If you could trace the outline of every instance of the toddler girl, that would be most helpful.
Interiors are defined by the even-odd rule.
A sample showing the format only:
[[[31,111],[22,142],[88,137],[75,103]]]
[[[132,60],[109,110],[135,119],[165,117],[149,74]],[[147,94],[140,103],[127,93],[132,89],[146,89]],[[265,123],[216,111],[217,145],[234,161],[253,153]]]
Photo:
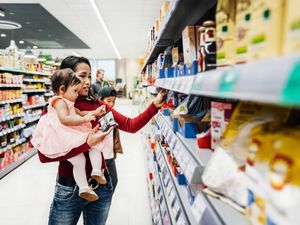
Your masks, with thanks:
[[[105,106],[101,106],[97,110],[85,113],[83,112],[77,112],[85,116],[76,115],[74,104],[78,96],[78,92],[82,85],[80,80],[71,69],[63,69],[55,72],[51,79],[52,88],[55,96],[49,100],[48,110],[47,114],[41,117],[33,134],[31,142],[41,153],[50,158],[56,158],[65,155],[74,148],[79,146],[85,142],[89,133],[92,128],[90,121],[95,120],[96,116],[102,116],[105,112]],[[96,201],[99,197],[88,185],[85,167],[86,162],[83,154],[80,154],[67,160],[73,165],[73,173],[74,179],[79,187],[79,196],[89,201]],[[101,152],[103,148],[103,143],[96,144],[89,151],[89,156],[93,170],[92,169],[91,177],[101,184],[105,184],[106,180],[101,170],[102,161]]]

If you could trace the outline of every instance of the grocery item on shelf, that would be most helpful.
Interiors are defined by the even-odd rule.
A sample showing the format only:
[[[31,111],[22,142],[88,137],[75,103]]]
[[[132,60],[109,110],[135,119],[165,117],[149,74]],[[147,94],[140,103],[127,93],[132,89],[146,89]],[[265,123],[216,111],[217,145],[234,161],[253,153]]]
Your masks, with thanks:
[[[247,193],[248,181],[246,175],[241,171],[236,163],[222,148],[218,147],[210,159],[208,163],[202,176],[203,183],[211,190],[229,198],[241,206],[245,207],[247,204],[248,191]]]
[[[236,22],[235,33],[236,37],[235,38],[236,42],[235,51],[235,63],[238,64],[247,62],[249,51],[249,47],[250,41],[249,36],[251,19],[251,4],[252,0],[237,0],[236,8]]]
[[[201,61],[205,64],[202,65],[202,71],[211,70],[216,68],[216,31],[215,22],[213,21],[205,21],[203,24],[204,29],[204,33],[205,37],[204,38],[205,42],[203,51],[200,51],[201,54],[204,54],[204,56],[202,55],[203,60]]]
[[[299,53],[300,49],[300,16],[298,12],[298,10],[300,7],[300,2],[297,0],[286,0],[286,5],[285,10],[286,8],[284,15],[285,15],[284,34],[284,44],[283,51],[285,54],[294,53]]]
[[[234,64],[235,49],[235,30],[236,8],[236,0],[218,0],[217,8],[216,13],[216,19],[217,41],[217,67],[225,66],[229,66]]]
[[[259,60],[264,59],[275,57],[280,55],[282,51],[283,40],[283,36],[284,28],[283,29],[284,22],[285,0],[257,0],[251,2],[251,17],[250,32],[249,34],[250,38],[249,61]]]
[[[248,198],[247,215],[253,224],[289,224],[294,225],[298,224],[300,217],[298,211],[300,199],[300,181],[299,177],[300,167],[300,157],[299,140],[300,135],[298,126],[290,127],[282,127],[276,131],[270,130],[265,126],[263,128],[251,135],[251,139],[252,143],[251,148],[255,148],[255,155],[253,164],[247,163],[246,172],[250,179],[251,183],[248,189]]]
[[[196,33],[196,29],[198,29],[194,26],[188,26],[183,30],[182,35],[182,41],[184,58],[184,62],[188,67],[191,66],[194,61],[197,61],[197,48]]]
[[[224,133],[229,122],[231,115],[233,112],[234,107],[233,103],[227,102],[218,102],[215,101],[211,102],[211,148],[214,149],[220,144],[224,137]]]
[[[250,102],[246,102],[240,101],[236,107],[231,117],[223,136],[223,140],[221,144],[224,149],[230,151],[235,159],[241,166],[245,164],[249,155],[251,158],[251,152],[244,151],[248,143],[247,138],[250,134],[251,130],[256,126],[267,122],[272,121],[271,125],[273,129],[280,126],[287,121],[291,108],[278,107],[270,105],[265,104],[261,104]]]
[[[22,84],[22,75],[14,75],[10,73],[4,72],[0,72],[0,84]]]

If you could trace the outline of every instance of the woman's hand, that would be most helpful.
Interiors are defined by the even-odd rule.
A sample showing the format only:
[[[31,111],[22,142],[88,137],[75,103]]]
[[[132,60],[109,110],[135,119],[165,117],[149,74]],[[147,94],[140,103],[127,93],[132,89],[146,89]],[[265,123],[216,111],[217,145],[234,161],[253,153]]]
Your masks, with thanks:
[[[93,128],[91,132],[89,134],[87,138],[87,143],[90,147],[98,143],[104,139],[113,129],[115,127],[111,127],[108,131],[104,132],[98,132],[99,130],[99,125],[97,125],[97,126]]]
[[[169,92],[165,89],[161,89],[157,96],[156,97],[153,102],[154,104],[157,108],[161,108],[165,101],[166,97],[168,93]]]
[[[106,113],[106,109],[105,105],[103,105],[99,107],[91,113],[93,114],[93,115],[97,117],[101,117],[102,116]]]

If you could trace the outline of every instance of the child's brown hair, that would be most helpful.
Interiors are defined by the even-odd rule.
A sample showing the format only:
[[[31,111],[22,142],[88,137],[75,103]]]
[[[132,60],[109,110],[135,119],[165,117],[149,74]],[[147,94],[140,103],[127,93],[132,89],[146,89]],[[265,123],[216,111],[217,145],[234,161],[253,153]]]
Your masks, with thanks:
[[[62,69],[54,72],[53,76],[51,78],[51,84],[53,92],[56,94],[59,92],[59,88],[63,85],[65,89],[65,91],[71,86],[77,85],[81,83],[81,81],[75,74],[72,69]]]

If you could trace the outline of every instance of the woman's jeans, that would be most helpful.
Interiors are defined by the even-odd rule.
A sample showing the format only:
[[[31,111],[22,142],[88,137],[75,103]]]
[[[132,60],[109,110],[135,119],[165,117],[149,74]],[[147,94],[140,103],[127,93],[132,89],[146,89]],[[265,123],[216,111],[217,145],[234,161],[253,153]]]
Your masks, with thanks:
[[[104,160],[106,161],[107,168],[109,172],[112,182],[113,188],[113,192],[115,191],[118,181],[117,171],[115,163],[115,159],[113,157],[112,159],[108,159]]]
[[[112,198],[113,188],[111,178],[106,185],[100,185],[95,191],[99,197],[98,201],[89,202],[78,196],[78,186],[72,187],[62,185],[58,183],[56,184],[54,200],[53,201],[50,210],[49,221],[48,225],[76,225],[82,212],[83,214],[84,225],[105,225],[108,216]]]

